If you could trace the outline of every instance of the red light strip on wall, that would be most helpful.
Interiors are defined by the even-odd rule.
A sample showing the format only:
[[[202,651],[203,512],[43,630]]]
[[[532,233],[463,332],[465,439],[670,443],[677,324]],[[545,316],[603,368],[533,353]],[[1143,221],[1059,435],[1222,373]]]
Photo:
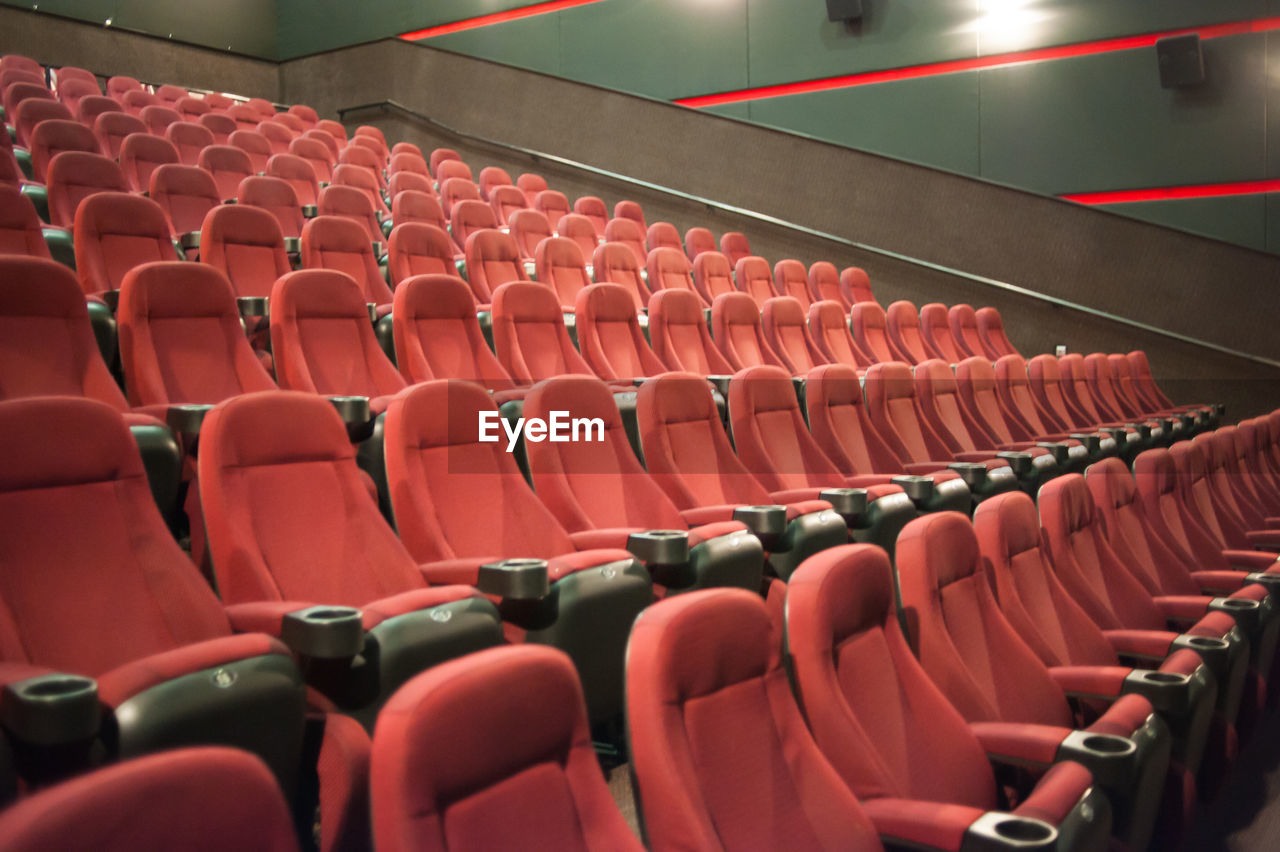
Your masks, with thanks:
[[[434,37],[493,25],[505,22],[552,13],[575,7],[589,5],[604,0],[551,0],[551,2],[544,2],[518,8],[435,26],[401,34],[397,37],[409,41],[417,41]]]
[[[1182,186],[1063,194],[1060,198],[1087,205],[1097,205],[1152,201],[1246,195],[1280,192],[1280,179],[1257,180]]]
[[[913,79],[1025,63],[1099,54],[1152,46],[1158,39],[1169,36],[1196,33],[1203,39],[1280,30],[1280,16],[1246,21],[1231,22],[1198,28],[1188,28],[1148,34],[1125,36],[1087,42],[889,69],[677,99],[674,103],[695,108],[721,105],[768,98],[833,90],[898,80]]]

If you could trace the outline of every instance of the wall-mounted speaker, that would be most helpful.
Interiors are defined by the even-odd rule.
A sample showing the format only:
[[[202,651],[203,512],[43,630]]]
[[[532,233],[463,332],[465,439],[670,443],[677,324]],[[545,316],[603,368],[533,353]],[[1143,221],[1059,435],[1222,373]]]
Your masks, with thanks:
[[[863,0],[826,0],[828,15],[830,21],[834,22],[859,20],[863,14]]]
[[[1202,49],[1199,34],[1190,34],[1161,38],[1156,41],[1156,49],[1161,87],[1166,89],[1191,87],[1205,83],[1205,69]]]

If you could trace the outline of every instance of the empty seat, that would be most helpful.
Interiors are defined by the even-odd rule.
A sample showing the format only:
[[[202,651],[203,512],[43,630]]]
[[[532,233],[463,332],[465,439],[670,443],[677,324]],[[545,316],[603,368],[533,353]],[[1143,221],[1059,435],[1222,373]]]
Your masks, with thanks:
[[[780,296],[765,301],[762,312],[762,330],[764,337],[785,368],[794,376],[802,376],[818,365],[827,363],[827,359],[817,347],[809,331],[804,308],[798,300],[787,296]]]
[[[331,187],[345,187],[357,190],[367,199],[370,208],[376,216],[387,218],[391,215],[377,184],[366,169],[346,164],[334,166]],[[321,190],[322,197],[325,190]]]
[[[1157,410],[1205,411],[1205,419],[1216,422],[1217,416],[1212,406],[1184,405],[1176,405],[1156,384],[1145,352],[1137,349],[1126,354],[1126,358],[1129,362],[1134,387],[1140,399]]]
[[[684,289],[698,294],[691,272],[691,265],[680,248],[659,247],[650,251],[646,260],[647,277],[646,282],[650,291],[655,292],[665,289]]]
[[[494,189],[501,186],[515,186],[510,176],[504,169],[494,166],[489,166],[481,169],[477,182],[483,199],[489,200]]]
[[[620,200],[614,205],[613,214],[613,218],[623,218],[632,220],[638,224],[642,233],[647,231],[647,225],[643,211],[640,205],[636,202],[628,200]]]
[[[631,295],[623,285],[605,283],[586,286],[577,293],[574,306],[577,342],[582,356],[598,377],[607,380],[631,380],[659,375],[667,369],[649,346],[640,327]]]
[[[491,303],[497,290],[508,282],[529,280],[518,250],[511,236],[493,229],[480,229],[467,238],[465,251],[467,279],[478,306],[486,306]]]
[[[488,200],[494,211],[497,220],[500,226],[509,226],[509,217],[515,212],[525,208],[525,201],[523,193],[516,187],[505,184],[492,187],[488,194]]]
[[[517,383],[530,384],[556,375],[577,374],[592,375],[593,371],[574,346],[565,328],[562,310],[555,292],[543,284],[516,280],[497,289],[492,296],[494,349],[500,363]]]
[[[439,177],[437,170],[440,164],[447,160],[461,161],[461,157],[457,151],[449,148],[436,148],[431,152],[429,160],[430,169],[433,176]]]
[[[303,266],[309,269],[320,269],[344,272],[354,280],[362,292],[364,301],[378,306],[379,316],[387,313],[392,300],[392,294],[379,269],[367,233],[357,222],[341,216],[319,216],[308,221],[303,229],[301,246]]]
[[[26,177],[16,159],[7,131],[0,135],[0,185],[16,187],[26,182]]]
[[[210,112],[212,108],[204,99],[189,95],[180,98],[175,102],[174,107],[183,117],[185,121],[198,123],[200,117]]]
[[[370,768],[374,839],[379,849],[395,852],[475,848],[514,848],[527,845],[533,835],[548,848],[576,852],[605,849],[638,852],[643,848],[622,818],[601,775],[593,748],[581,685],[569,659],[554,650],[528,645],[487,651],[440,665],[410,681],[381,711]],[[457,748],[478,752],[483,747],[495,747],[485,758],[472,757],[461,763],[451,758]]]
[[[735,292],[733,277],[733,270],[726,257],[719,251],[707,250],[692,259],[692,273],[695,286],[704,303],[711,304],[722,294]]]
[[[548,188],[546,181],[542,176],[530,173],[524,173],[519,176],[516,181],[516,185],[525,193],[527,204],[532,207],[534,199],[538,193]]]
[[[33,96],[27,97],[6,108],[7,121],[14,129],[13,143],[30,149],[32,132],[39,123],[46,120],[74,121],[74,116],[64,104],[52,99],[51,93],[48,98]],[[27,84],[13,84],[9,90],[20,90],[25,88]],[[48,92],[40,86],[39,91]]]
[[[551,237],[540,242],[535,250],[535,265],[537,281],[555,290],[563,309],[569,311],[573,309],[580,292],[592,283],[586,271],[584,258],[580,249],[574,241],[561,237]],[[634,317],[634,304],[628,298],[628,307]]]
[[[288,113],[298,118],[305,125],[309,128],[316,126],[319,120],[319,117],[315,109],[305,104],[294,104],[289,107]]]
[[[278,178],[262,176],[245,177],[237,189],[237,197],[239,205],[263,209],[270,213],[278,222],[282,237],[296,239],[300,238],[305,221],[293,190],[287,182]]]
[[[861,302],[877,302],[873,292],[869,277],[865,271],[858,267],[848,267],[840,271],[840,286],[850,304],[857,304]]]
[[[28,138],[25,130],[19,128],[18,121],[19,105],[28,100],[39,100],[58,103],[64,108],[58,111],[62,117],[68,120],[75,117],[70,108],[58,102],[55,95],[44,86],[36,83],[14,82],[5,87],[3,93],[3,104],[8,122],[14,125],[17,134],[14,140],[17,145],[28,145]],[[30,123],[28,127],[34,127],[34,123]]]
[[[168,125],[164,132],[166,138],[172,143],[178,151],[182,164],[190,166],[198,165],[200,152],[214,142],[212,133],[206,128],[199,124],[185,121],[178,121]]]
[[[144,132],[131,134],[122,141],[119,153],[119,163],[125,175],[130,190],[134,192],[145,192],[149,190],[151,173],[160,165],[180,163],[176,148],[165,139]]]
[[[238,130],[256,132],[257,125],[264,117],[253,107],[244,103],[237,103],[227,108],[226,114],[234,121]]]
[[[1034,440],[1066,442],[1070,448],[1069,453],[1073,459],[1078,459],[1081,452],[1074,447],[1079,444],[1085,445],[1084,455],[1093,460],[1116,453],[1115,440],[1106,432],[1074,433],[1068,426],[1058,424],[1047,409],[1034,397],[1027,364],[1019,355],[1008,355],[997,360],[994,366],[996,400],[1010,432],[1016,440]],[[982,359],[965,359],[975,365]]]
[[[519,394],[515,393],[516,385],[485,342],[478,323],[472,294],[464,282],[449,275],[419,275],[402,280],[396,290],[393,314],[396,361],[402,374],[411,384],[441,378],[464,380],[477,383],[494,392],[496,401],[500,403]]]
[[[156,104],[143,107],[139,115],[147,126],[149,132],[154,135],[167,137],[167,130],[171,125],[182,122],[181,116],[177,111],[163,105]]]
[[[894,350],[890,343],[887,330],[887,321],[884,309],[877,302],[858,302],[853,305],[850,315],[850,325],[853,337],[861,350],[877,363],[886,363],[904,360]]]
[[[513,213],[508,223],[509,231],[519,250],[521,257],[530,262],[534,260],[537,246],[544,240],[553,236],[552,229],[545,216],[540,211],[529,209],[520,209]]]
[[[125,111],[129,114],[142,118],[142,111],[147,107],[161,104],[159,98],[151,92],[140,90],[130,90],[119,95],[119,99]]]
[[[42,232],[42,223],[31,200],[22,194],[17,187],[0,185],[0,255],[15,255],[51,259],[51,254]]]
[[[395,198],[404,191],[417,191],[431,196],[439,202],[435,188],[430,178],[411,172],[401,171],[391,175],[388,180],[388,195],[392,198],[393,210]]]
[[[58,100],[67,105],[74,115],[77,110],[80,102],[83,98],[102,95],[95,75],[82,69],[74,68],[64,68],[57,71],[55,90]]]
[[[388,152],[385,134],[377,127],[370,125],[361,125],[357,127],[352,136],[351,141],[362,137],[375,141],[379,144],[385,161]]]
[[[313,206],[317,204],[320,191],[316,174],[308,161],[291,154],[274,154],[268,161],[266,172],[268,176],[277,177],[287,181],[292,186],[300,204],[304,206]]]
[[[447,233],[435,225],[414,221],[405,221],[393,228],[388,241],[388,269],[393,289],[397,289],[409,277],[426,274],[446,274],[452,276],[456,274],[454,262],[454,247]]]
[[[339,154],[337,164],[345,165],[360,169],[369,177],[378,191],[385,189],[385,179],[382,172],[386,162],[385,156],[381,156],[368,148],[358,145],[348,145]]]
[[[425,157],[420,147],[415,143],[404,141],[399,141],[392,144],[389,153],[391,157],[401,153],[409,153],[421,159],[425,162]]]
[[[1021,355],[1009,340],[1005,333],[1000,313],[995,307],[984,307],[976,310],[976,316],[979,340],[983,348],[982,354],[992,361],[1004,356],[1014,354]]]
[[[164,102],[171,105],[176,104],[178,100],[188,95],[186,88],[171,84],[164,84],[157,87],[155,90],[156,95]]]
[[[743,258],[753,255],[747,237],[739,232],[725,232],[720,239],[720,249],[729,259],[731,264],[736,267],[737,262]]]
[[[270,119],[271,122],[276,124],[288,132],[290,138],[295,138],[310,129],[300,120],[295,116],[287,112],[279,112]]]
[[[734,369],[712,342],[700,302],[695,295],[683,290],[667,290],[656,293],[650,301],[649,318],[649,330],[654,352],[671,370],[681,370],[704,376],[727,376],[733,374]]]
[[[833,300],[840,304],[846,316],[852,305],[840,285],[840,276],[834,264],[826,261],[817,261],[810,266],[808,274],[810,293],[813,301]]]
[[[8,67],[0,67],[0,91],[15,83],[24,83],[37,85],[42,87],[46,85],[43,71],[35,71],[13,66]]]
[[[997,390],[997,372],[990,362],[981,356],[967,359],[954,366],[957,388],[963,409],[977,428],[970,433],[984,436],[978,443],[979,448],[1038,452],[1038,448],[1047,449],[1054,453],[1061,469],[1073,468],[1082,469],[1089,462],[1088,450],[1081,442],[1066,435],[1055,435],[1042,431],[1028,435],[1011,417]],[[1017,387],[1010,387],[1020,402],[1029,403],[1031,400],[1024,371]],[[1018,355],[1005,356],[1022,362]]]
[[[345,128],[338,122],[326,119],[322,119],[314,129],[308,130],[301,134],[301,138],[308,138],[320,141],[330,150],[332,158],[336,160],[339,150],[347,144],[348,140]]]
[[[289,146],[295,136],[288,128],[274,120],[266,120],[259,123],[256,128],[259,133],[266,137],[274,154],[283,154],[288,152]]]
[[[112,98],[101,96],[88,96],[80,100],[75,111],[76,120],[87,127],[93,128],[97,118],[103,113],[112,112],[123,112],[123,107],[119,102]]]
[[[477,198],[458,201],[450,208],[446,205],[442,205],[449,211],[451,236],[460,250],[464,251],[468,240],[472,234],[486,230],[497,230],[499,226],[492,207]]]
[[[573,204],[573,212],[583,216],[590,222],[597,237],[603,237],[609,218],[608,210],[603,200],[598,197],[589,195],[577,198]]]
[[[675,226],[668,222],[655,222],[646,229],[646,247],[650,252],[657,248],[670,248],[679,251],[683,254],[683,247],[681,243],[680,236]]]
[[[874,827],[847,786],[816,748],[793,697],[770,626],[770,616],[759,596],[740,590],[715,589],[679,596],[646,610],[636,621],[629,648],[627,670],[627,724],[633,751],[633,769],[647,841],[653,848],[841,850],[880,850]],[[897,825],[895,835],[910,834],[910,826]]]
[[[49,165],[53,158],[64,152],[80,152],[97,155],[102,153],[97,139],[91,130],[78,122],[58,119],[49,119],[40,122],[32,131],[29,143],[34,178],[38,181],[47,182]]]
[[[891,303],[885,311],[886,331],[889,343],[898,360],[915,365],[936,357],[928,350],[921,335],[919,317],[914,304],[908,301],[901,300]]]
[[[737,290],[750,296],[757,305],[757,310],[761,309],[767,300],[777,295],[772,274],[767,262],[764,258],[756,256],[745,256],[734,263],[734,277]]]
[[[555,190],[544,190],[534,197],[532,208],[542,212],[553,225],[558,222],[565,215],[572,212],[567,197],[562,193]]]
[[[197,852],[213,852],[226,847],[257,848],[267,852],[292,852],[299,848],[288,809],[277,782],[261,760],[243,751],[222,747],[177,749],[105,767],[45,790],[0,814],[0,830],[12,852],[35,852],[50,849],[120,852],[136,849],[180,848]],[[159,810],[147,820],[127,820],[123,817],[142,803]]]
[[[248,155],[253,174],[257,175],[264,174],[267,168],[267,164],[272,154],[269,144],[265,137],[253,130],[236,130],[229,134],[228,143],[242,150]]]
[[[561,237],[572,240],[579,248],[584,258],[592,258],[596,248],[600,245],[594,227],[586,217],[575,213],[571,213],[562,217],[556,227],[557,234]]]
[[[198,156],[197,165],[212,175],[221,199],[230,200],[235,199],[238,188],[242,180],[253,175],[254,171],[247,153],[241,149],[230,145],[215,145],[206,146]]]
[[[15,53],[6,53],[0,60],[0,70],[20,69],[44,79],[45,69],[37,62],[29,57]]]
[[[736,372],[749,367],[766,365],[782,368],[782,362],[763,335],[760,312],[756,302],[746,293],[728,293],[717,297],[712,306],[712,332],[716,345]]]
[[[317,211],[319,216],[343,218],[353,222],[359,226],[370,244],[381,243],[384,236],[374,208],[365,192],[355,187],[342,185],[334,183],[322,189],[318,198]]]
[[[469,166],[463,160],[450,158],[439,162],[432,170],[442,191],[445,183],[450,180],[456,179],[462,182],[474,184],[473,175]],[[476,197],[479,197],[477,186],[476,191]]]
[[[698,255],[706,251],[715,251],[717,247],[713,234],[709,229],[702,227],[692,227],[686,230],[684,237],[684,248],[687,256],[691,262],[695,261]]]
[[[407,172],[418,175],[430,182],[431,176],[426,162],[418,153],[405,150],[398,153],[394,151],[391,155],[388,166],[388,179],[401,172]]]
[[[632,220],[623,218],[614,218],[607,223],[604,235],[607,242],[624,244],[631,250],[636,260],[637,265],[642,268],[646,265],[647,253],[644,244],[644,232],[640,225]]]
[[[93,131],[98,140],[102,153],[113,159],[118,158],[124,138],[130,134],[146,132],[146,128],[140,119],[123,112],[109,112],[99,114],[93,124]]]
[[[101,192],[87,198],[77,209],[74,222],[74,237],[77,272],[85,293],[93,294],[120,288],[129,271],[138,266],[153,261],[167,261],[175,259],[175,250],[170,238],[170,230],[163,211],[155,201],[123,192]]]
[[[123,75],[115,75],[107,79],[106,86],[106,92],[109,96],[119,98],[123,96],[126,92],[143,90],[142,84],[135,78]]]
[[[130,270],[123,280],[118,311],[120,355],[130,404],[163,413],[169,406],[185,404],[211,405],[237,395],[276,388],[246,339],[231,286],[223,273],[208,264],[170,261],[146,263]]]
[[[598,283],[612,283],[619,284],[627,288],[631,294],[638,312],[646,309],[650,300],[650,291],[643,279],[642,267],[637,261],[633,250],[620,243],[607,242],[597,246],[592,257],[592,269],[594,281]],[[695,293],[695,302],[699,301]]]
[[[197,167],[173,164],[166,164],[155,167],[151,174],[148,194],[153,201],[159,205],[167,220],[170,233],[175,236],[199,231],[204,218],[208,212],[222,203],[223,199],[211,173]]]
[[[948,312],[948,318],[952,333],[957,345],[966,357],[973,356],[985,356],[979,334],[975,309],[970,305],[962,303],[951,307]]]
[[[417,385],[393,399],[384,425],[386,462],[396,527],[413,557],[421,563],[443,562],[437,575],[443,580],[474,582],[482,564],[515,557],[547,560],[547,587],[503,604],[509,639],[557,646],[568,653],[581,676],[591,723],[614,719],[622,708],[622,673],[627,633],[634,616],[652,601],[652,587],[646,571],[626,550],[580,548],[535,496],[503,442],[482,440],[482,416],[497,428],[498,410],[485,389],[473,383],[439,380]],[[512,284],[498,295],[522,286],[543,289],[535,284]]]
[[[806,311],[813,300],[809,291],[807,271],[800,261],[792,259],[783,259],[774,265],[773,274],[777,295],[795,298]]]
[[[198,123],[210,130],[213,135],[215,143],[220,145],[229,144],[231,134],[239,129],[234,119],[224,114],[211,112],[200,116]]]
[[[201,261],[218,269],[225,275],[237,297],[269,297],[276,279],[290,270],[279,221],[269,210],[249,205],[222,205],[212,209],[203,221],[201,231]]]
[[[288,153],[305,160],[312,170],[316,181],[326,183],[331,182],[334,163],[332,153],[324,144],[316,139],[303,136],[291,141],[288,148]],[[270,145],[268,141],[268,160],[271,156]]]
[[[931,357],[938,358],[952,365],[968,357],[957,343],[951,329],[947,308],[942,303],[930,303],[922,306],[920,312],[920,327],[922,340]]]
[[[863,371],[873,363],[871,357],[865,353],[851,335],[847,320],[848,316],[839,303],[833,300],[822,300],[811,305],[808,316],[809,329],[816,346],[828,362],[846,365]]]

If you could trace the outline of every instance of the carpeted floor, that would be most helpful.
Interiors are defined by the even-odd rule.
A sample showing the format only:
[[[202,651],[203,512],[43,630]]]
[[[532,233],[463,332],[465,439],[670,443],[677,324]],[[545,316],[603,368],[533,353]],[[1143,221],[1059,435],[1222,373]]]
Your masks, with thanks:
[[[1262,719],[1252,739],[1243,746],[1222,792],[1211,802],[1203,803],[1183,848],[1188,852],[1273,852],[1280,849],[1280,712],[1273,710]]]

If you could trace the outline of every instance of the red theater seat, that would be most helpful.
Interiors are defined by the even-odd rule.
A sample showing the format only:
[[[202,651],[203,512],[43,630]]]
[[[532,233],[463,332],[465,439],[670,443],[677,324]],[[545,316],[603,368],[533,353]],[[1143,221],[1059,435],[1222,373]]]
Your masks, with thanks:
[[[265,137],[250,128],[249,130],[236,130],[229,134],[227,143],[241,149],[249,156],[252,172],[256,175],[265,174],[268,162],[272,154],[269,143]]]
[[[508,283],[529,280],[524,264],[512,237],[497,230],[483,229],[475,232],[466,240],[466,266],[467,280],[475,297],[477,305],[486,306],[492,303],[499,288]]]
[[[717,250],[717,244],[711,231],[703,227],[693,227],[686,230],[684,237],[684,246],[686,254],[691,262],[696,260],[697,256],[703,252]]]
[[[327,183],[331,181],[334,163],[334,156],[331,150],[322,142],[317,139],[303,136],[291,141],[287,153],[304,160],[314,172],[314,181]],[[272,155],[268,141],[268,161]]]
[[[443,207],[449,213],[451,235],[458,248],[464,252],[468,240],[473,234],[485,231],[500,232],[496,216],[490,206],[477,198],[460,200],[450,207],[447,201],[447,195],[442,195]]]
[[[29,142],[34,180],[47,183],[50,163],[54,157],[63,152],[80,152],[96,155],[102,154],[98,140],[90,129],[76,121],[53,119],[47,119],[42,121],[33,128]]]
[[[300,204],[306,206],[317,205],[320,191],[315,171],[309,161],[292,154],[274,154],[268,161],[266,175],[284,179],[292,186]]]
[[[151,173],[148,195],[160,208],[167,220],[167,229],[175,237],[200,230],[204,217],[224,200],[212,175],[199,167],[174,164],[158,165]]]
[[[566,330],[561,306],[554,291],[542,284],[528,281],[514,281],[498,288],[492,296],[494,348],[499,361],[516,382],[530,384],[552,376],[572,374],[592,375],[593,371],[573,345]]]
[[[971,305],[961,303],[951,307],[948,312],[948,321],[955,341],[960,350],[966,357],[977,356],[986,357],[978,330],[976,312]]]
[[[393,287],[396,291],[407,278],[423,274],[455,276],[456,272],[454,262],[454,247],[447,233],[435,225],[412,221],[405,221],[392,229],[388,243],[388,269]]]
[[[817,261],[811,265],[808,271],[808,278],[811,297],[814,302],[832,300],[840,304],[843,313],[847,315],[851,306],[840,285],[840,277],[835,265],[825,261]]]
[[[308,269],[320,269],[344,272],[356,282],[361,291],[363,301],[377,305],[380,316],[388,312],[392,299],[392,294],[378,267],[367,232],[357,222],[342,216],[319,216],[308,221],[303,229],[301,246],[303,266]]]
[[[151,173],[160,165],[171,164],[179,164],[180,159],[176,148],[164,138],[143,132],[131,134],[122,141],[118,154],[119,163],[127,181],[129,191],[140,193],[149,191]]]
[[[786,369],[794,376],[804,375],[817,366],[827,363],[827,359],[818,348],[809,332],[804,308],[799,300],[786,296],[781,296],[766,300],[762,312],[762,330],[765,338]]]
[[[763,335],[759,305],[746,293],[736,292],[720,295],[712,305],[712,329],[713,337],[719,350],[735,371],[756,366],[772,366],[782,368],[782,362]]]
[[[574,307],[578,347],[585,361],[602,380],[627,381],[660,375],[667,369],[650,347],[640,327],[633,299],[629,291],[621,285],[606,283],[587,286],[578,291]]]
[[[658,291],[649,301],[649,332],[654,352],[669,369],[694,373],[703,376],[713,375],[727,377],[735,371],[712,341],[700,302],[695,294],[679,289]]]
[[[558,223],[563,216],[568,214],[572,211],[566,196],[561,192],[554,190],[544,190],[536,195],[532,204],[532,208],[542,212],[552,224]]]
[[[796,299],[806,311],[813,300],[809,289],[807,271],[800,261],[792,259],[783,259],[774,265],[773,273],[776,291],[779,296],[786,296]]]
[[[264,176],[249,176],[242,181],[236,191],[239,205],[265,210],[275,218],[280,228],[282,238],[300,239],[305,220],[292,187],[282,179]]]
[[[438,169],[441,163],[449,160],[460,161],[461,157],[456,150],[445,148],[435,148],[430,155],[429,162],[431,173],[439,179]]]
[[[102,192],[85,199],[76,211],[74,234],[77,273],[85,294],[96,294],[121,288],[129,272],[140,265],[155,261],[171,261],[177,256],[170,237],[169,226],[160,207],[152,200],[122,192]]]
[[[223,113],[211,112],[200,116],[198,123],[210,130],[214,137],[215,144],[229,144],[230,135],[238,130],[238,126],[233,118]]]
[[[15,100],[12,106],[6,108],[7,121],[14,129],[13,144],[30,149],[32,145],[32,134],[37,125],[46,120],[74,121],[74,117],[71,112],[64,104],[52,99],[52,94],[47,98],[36,95],[30,95],[20,100]],[[8,89],[20,92],[26,89],[27,84],[13,84]],[[39,86],[39,91],[48,92]]]
[[[667,289],[684,289],[698,294],[691,272],[691,265],[680,248],[658,247],[649,252],[646,260],[647,278],[647,285],[651,292]]]
[[[876,363],[907,362],[893,349],[888,336],[886,315],[884,310],[877,302],[854,302],[850,315],[850,324],[852,335],[859,348]]]
[[[149,106],[161,105],[161,101],[155,94],[142,90],[130,90],[121,94],[119,98],[126,112],[142,119],[142,111]]]
[[[623,218],[632,220],[639,225],[641,232],[645,232],[648,228],[642,207],[636,202],[628,200],[620,200],[614,205],[613,214],[614,218]]]
[[[241,182],[254,174],[248,154],[241,149],[230,145],[220,145],[214,144],[203,149],[198,156],[197,165],[212,175],[220,198],[224,200],[234,200]]]
[[[51,254],[42,232],[42,223],[31,200],[25,196],[14,186],[0,186],[0,255],[17,255],[40,258],[51,258]]]
[[[738,259],[734,266],[735,285],[737,290],[750,296],[757,305],[757,310],[761,309],[766,301],[776,295],[772,273],[765,258],[755,256],[747,256]]]
[[[519,176],[516,181],[516,185],[525,193],[527,205],[532,206],[537,194],[548,188],[546,181],[542,176],[530,173],[524,173]]]
[[[949,364],[955,364],[967,357],[952,334],[948,311],[945,305],[938,303],[927,303],[920,308],[920,321],[921,335],[925,346],[931,357],[939,359]]]
[[[511,215],[517,211],[525,209],[526,205],[523,193],[516,187],[504,184],[493,187],[488,194],[488,200],[494,211],[498,224],[504,227],[508,226]]]
[[[481,169],[477,181],[483,200],[490,200],[491,194],[495,188],[503,186],[514,186],[511,176],[504,169],[494,166],[489,166]]]
[[[334,167],[331,186],[321,190],[320,203],[323,204],[324,193],[333,188],[354,189],[364,196],[374,217],[374,224],[390,216],[390,211],[377,184],[367,170],[348,164],[341,164]]]
[[[721,235],[719,244],[721,252],[729,258],[731,264],[736,265],[739,260],[753,254],[747,237],[739,232],[727,232]]]
[[[886,331],[890,346],[899,360],[909,364],[916,365],[936,357],[928,349],[921,334],[919,316],[913,303],[903,300],[899,300],[890,304],[885,311]]]
[[[656,222],[648,226],[646,233],[646,248],[650,252],[657,248],[671,248],[683,253],[683,247],[681,243],[680,236],[675,226],[668,222]]]
[[[201,261],[221,271],[227,278],[236,296],[269,298],[276,279],[291,270],[278,220],[268,210],[248,205],[224,205],[211,209],[201,226]]]
[[[631,250],[636,259],[637,265],[643,268],[646,264],[647,254],[644,243],[644,232],[640,225],[631,219],[619,218],[613,218],[606,225],[604,235],[607,242],[624,244]]]
[[[472,172],[469,166],[459,158],[454,157],[442,160],[433,166],[432,170],[442,190],[448,180],[456,179],[468,183],[474,184]],[[434,163],[435,157],[434,151],[432,158]],[[477,198],[479,197],[477,188]]]
[[[197,123],[180,120],[167,125],[164,132],[165,138],[171,142],[179,152],[180,160],[184,165],[197,166],[200,153],[203,149],[214,143],[213,135],[208,129]]]
[[[603,200],[595,196],[582,196],[575,200],[573,206],[573,212],[583,216],[590,222],[597,237],[603,237],[609,218],[608,210]]]
[[[123,141],[130,134],[146,132],[146,127],[139,119],[124,112],[102,112],[93,122],[93,131],[98,140],[102,153],[113,159],[118,159]]]
[[[1005,333],[1001,316],[998,310],[993,307],[984,307],[976,310],[976,316],[979,340],[982,347],[982,352],[973,354],[982,354],[993,362],[1006,355],[1021,355],[1009,340]]]
[[[598,283],[614,283],[626,287],[633,298],[637,311],[645,311],[650,301],[650,291],[644,280],[643,267],[637,261],[632,249],[621,243],[607,242],[597,246],[593,254],[592,267],[594,280]]]
[[[824,300],[811,304],[808,314],[808,322],[811,335],[818,349],[828,362],[842,364],[863,371],[873,363],[872,359],[865,353],[851,335],[848,322],[848,315],[842,308],[839,302],[832,300]]]
[[[167,130],[171,125],[182,122],[182,116],[175,110],[160,104],[153,104],[142,107],[139,116],[147,126],[150,133],[168,139]]]
[[[524,208],[512,213],[508,225],[510,234],[515,241],[521,257],[528,263],[534,260],[537,246],[545,239],[551,238],[553,234],[551,227],[546,218],[540,211]]]
[[[578,247],[584,258],[591,258],[600,244],[594,227],[586,217],[575,213],[571,213],[562,217],[556,226],[557,235],[572,240]]]
[[[317,206],[318,217],[346,219],[356,224],[360,229],[371,246],[375,243],[381,243],[384,236],[374,207],[365,191],[353,186],[335,183],[320,190]]]
[[[396,226],[407,223],[422,223],[436,227],[448,236],[448,223],[438,199],[432,193],[411,189],[403,189],[392,197],[392,219]],[[450,252],[455,251],[451,244]]]
[[[705,250],[692,259],[692,272],[695,289],[705,304],[711,304],[722,294],[735,292],[733,276],[733,269],[725,255],[715,250]]]
[[[535,250],[535,265],[537,281],[551,288],[556,294],[564,311],[572,311],[580,293],[586,287],[591,285],[591,280],[586,271],[584,258],[576,242],[562,237],[552,237],[540,241]],[[628,298],[628,307],[632,316],[636,311]]]

